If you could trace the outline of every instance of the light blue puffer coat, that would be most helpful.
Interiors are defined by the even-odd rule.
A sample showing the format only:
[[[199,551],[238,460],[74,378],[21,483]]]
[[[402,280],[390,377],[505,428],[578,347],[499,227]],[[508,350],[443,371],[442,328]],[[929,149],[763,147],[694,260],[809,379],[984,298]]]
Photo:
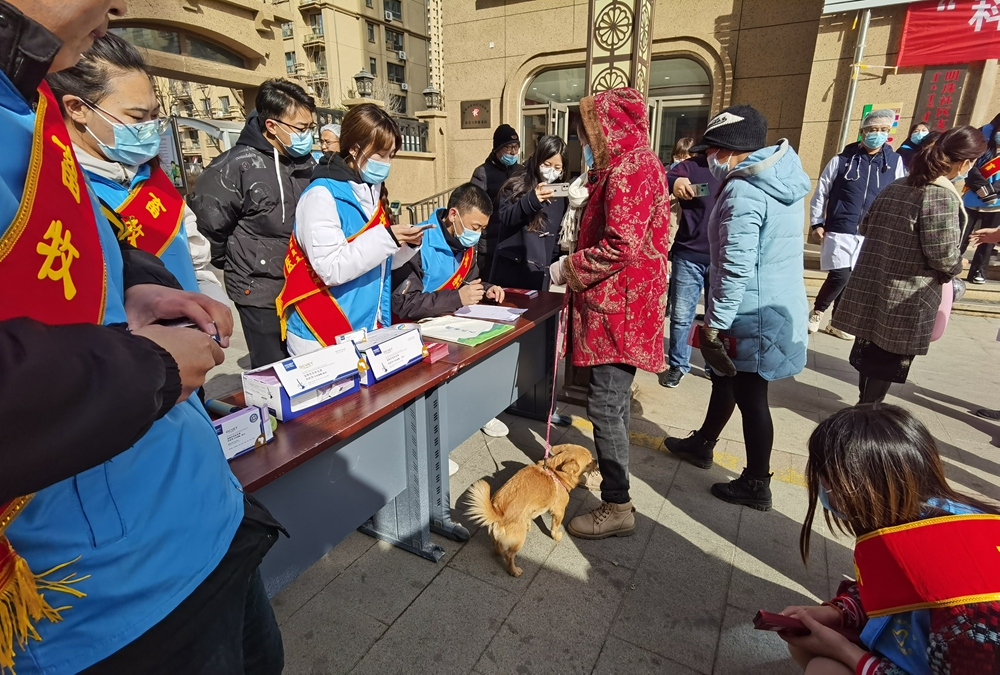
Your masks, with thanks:
[[[778,145],[766,147],[753,153],[729,174],[710,217],[708,230],[711,256],[710,283],[706,324],[724,331],[737,340],[737,355],[732,361],[738,371],[758,373],[769,381],[798,374],[806,364],[808,307],[803,279],[803,253],[804,199],[811,186],[797,154],[783,138]]]

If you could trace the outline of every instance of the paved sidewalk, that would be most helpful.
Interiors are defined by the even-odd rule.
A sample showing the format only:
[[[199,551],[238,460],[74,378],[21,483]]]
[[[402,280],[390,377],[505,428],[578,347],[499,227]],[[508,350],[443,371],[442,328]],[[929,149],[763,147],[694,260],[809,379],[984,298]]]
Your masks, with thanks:
[[[437,565],[355,532],[272,600],[284,633],[287,675],[339,673],[450,673],[463,674],[556,673],[781,674],[798,672],[776,635],[752,631],[750,621],[757,609],[779,610],[790,604],[817,602],[830,596],[852,567],[850,540],[832,535],[818,521],[808,568],[798,557],[798,537],[807,502],[802,478],[808,437],[818,420],[857,400],[856,373],[847,361],[851,344],[820,333],[811,339],[808,368],[798,377],[773,384],[770,397],[775,421],[774,511],[764,513],[719,502],[707,492],[711,483],[734,478],[743,465],[742,433],[737,412],[718,445],[719,466],[701,472],[661,451],[664,434],[684,435],[701,424],[711,386],[697,368],[673,391],[659,387],[654,375],[639,373],[640,392],[634,402],[631,470],[638,525],[633,537],[592,542],[565,536],[558,545],[549,538],[548,515],[537,520],[518,559],[524,576],[511,578],[494,555],[486,532],[465,518],[462,494],[471,483],[485,476],[496,489],[521,467],[542,457],[545,425],[502,415],[511,430],[509,438],[472,437],[451,455],[462,467],[451,480],[456,519],[475,533],[464,545],[434,535],[447,554]],[[928,356],[916,359],[908,385],[894,385],[889,399],[914,411],[937,437],[951,479],[958,488],[1000,500],[999,426],[969,414],[980,406],[1000,407],[1000,346],[996,342],[997,322],[959,315]],[[564,405],[561,410],[578,418],[571,429],[555,429],[556,442],[578,442],[593,448],[584,410]],[[597,496],[576,488],[567,517],[598,504]]]

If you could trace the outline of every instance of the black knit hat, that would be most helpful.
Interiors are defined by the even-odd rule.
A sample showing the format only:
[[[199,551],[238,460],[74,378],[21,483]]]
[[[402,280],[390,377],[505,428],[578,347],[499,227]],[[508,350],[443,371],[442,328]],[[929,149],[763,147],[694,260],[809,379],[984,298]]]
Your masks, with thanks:
[[[766,146],[767,121],[764,115],[749,105],[738,105],[727,108],[711,119],[700,142],[689,150],[694,153],[702,152],[708,148],[722,148],[739,152],[756,151]]]
[[[521,143],[518,134],[514,128],[506,124],[500,124],[493,133],[493,152],[511,143]]]

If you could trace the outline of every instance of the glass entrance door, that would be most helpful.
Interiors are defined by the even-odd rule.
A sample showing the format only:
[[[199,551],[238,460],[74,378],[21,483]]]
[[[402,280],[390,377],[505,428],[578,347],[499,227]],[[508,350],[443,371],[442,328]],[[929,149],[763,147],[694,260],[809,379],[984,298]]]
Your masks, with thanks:
[[[703,134],[709,120],[710,102],[707,97],[660,97],[649,101],[651,124],[650,132],[652,148],[666,168],[670,166],[673,146],[679,138],[690,137],[697,141]]]

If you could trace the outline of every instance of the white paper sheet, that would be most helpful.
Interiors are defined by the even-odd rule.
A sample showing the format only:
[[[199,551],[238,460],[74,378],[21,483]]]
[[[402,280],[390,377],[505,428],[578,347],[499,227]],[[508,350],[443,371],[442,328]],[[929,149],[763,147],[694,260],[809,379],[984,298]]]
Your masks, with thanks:
[[[454,313],[455,316],[473,319],[477,319],[494,322],[511,323],[515,323],[521,315],[528,310],[501,306],[489,305],[469,305],[461,308]]]

